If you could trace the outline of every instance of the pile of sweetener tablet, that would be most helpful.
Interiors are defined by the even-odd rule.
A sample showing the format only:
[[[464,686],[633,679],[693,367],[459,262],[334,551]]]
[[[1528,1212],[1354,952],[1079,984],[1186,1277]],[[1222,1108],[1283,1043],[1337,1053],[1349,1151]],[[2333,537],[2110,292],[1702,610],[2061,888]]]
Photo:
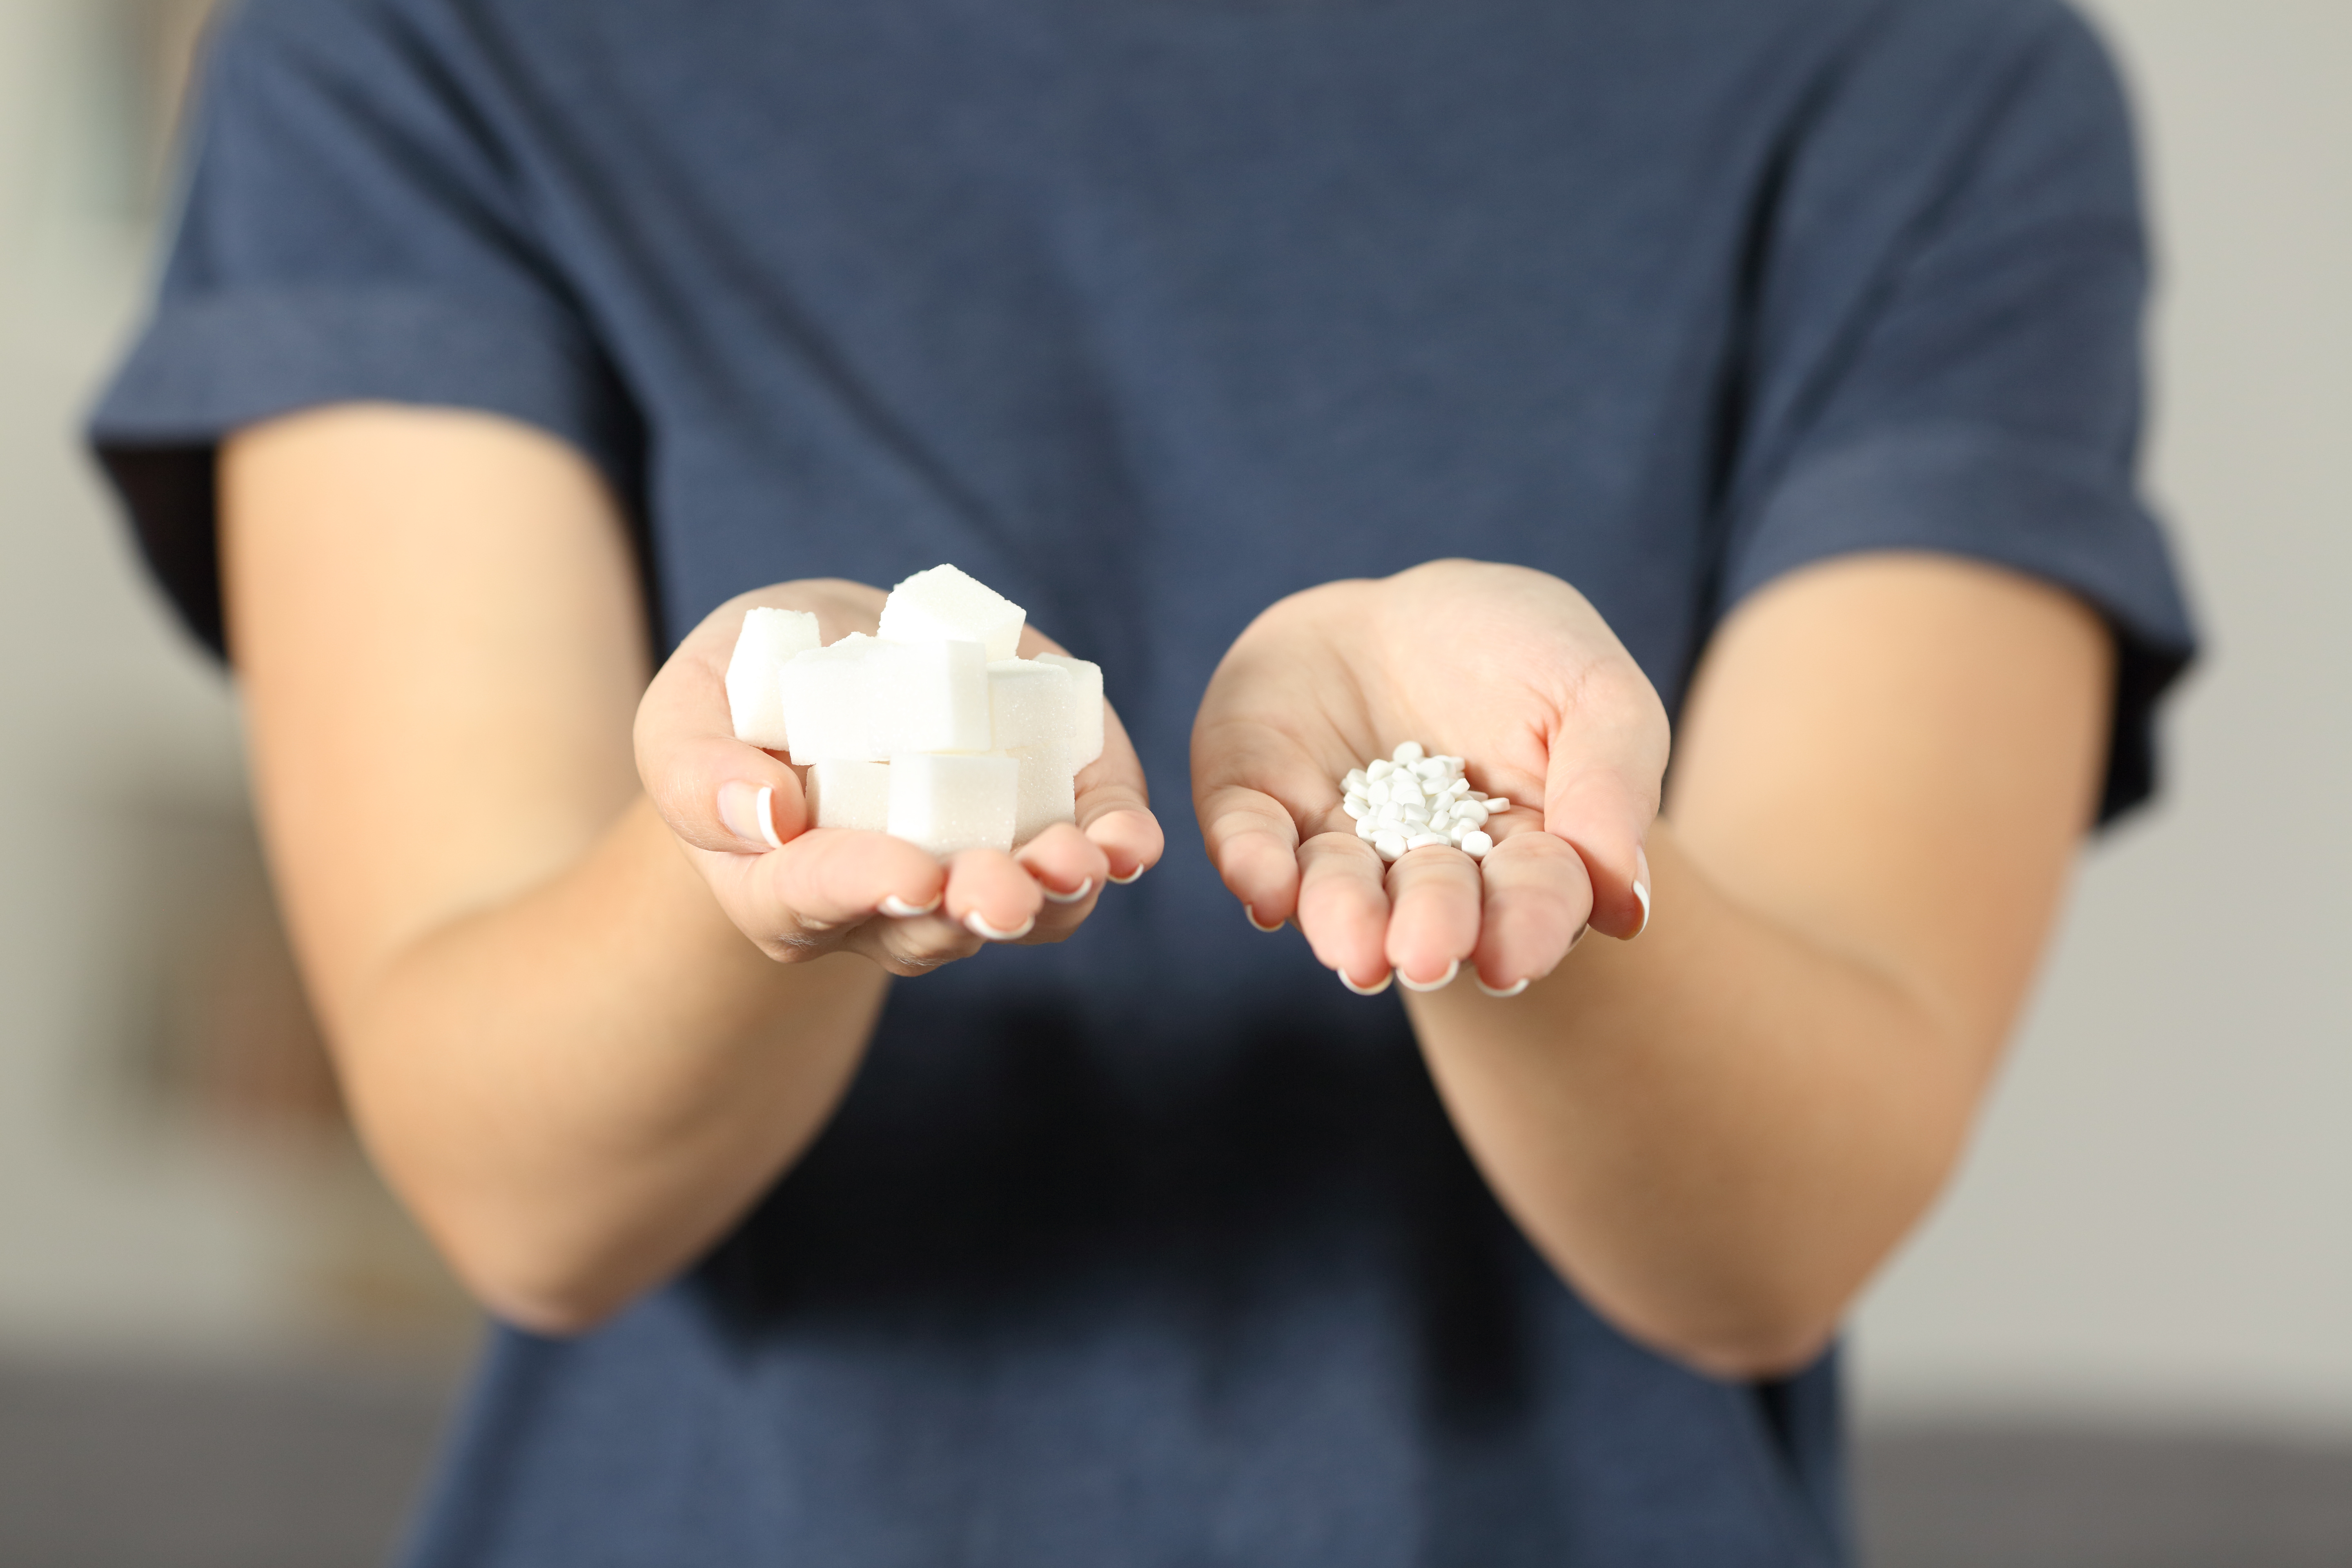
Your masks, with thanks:
[[[1104,742],[1103,680],[1097,664],[1061,656],[1015,657],[1026,611],[955,567],[946,563],[901,581],[887,595],[877,636],[853,634],[822,646],[815,615],[761,606],[748,612],[725,679],[735,736],[803,765],[814,826],[887,832],[943,858],[971,847],[1013,849],[1053,823],[1075,821],[1075,774],[1100,755]]]
[[[1470,788],[1463,757],[1430,753],[1420,742],[1401,743],[1390,758],[1374,760],[1342,777],[1343,810],[1355,821],[1357,836],[1371,843],[1384,862],[1393,862],[1412,849],[1448,844],[1480,860],[1493,848],[1494,839],[1485,829],[1491,816],[1511,809],[1510,801]]]

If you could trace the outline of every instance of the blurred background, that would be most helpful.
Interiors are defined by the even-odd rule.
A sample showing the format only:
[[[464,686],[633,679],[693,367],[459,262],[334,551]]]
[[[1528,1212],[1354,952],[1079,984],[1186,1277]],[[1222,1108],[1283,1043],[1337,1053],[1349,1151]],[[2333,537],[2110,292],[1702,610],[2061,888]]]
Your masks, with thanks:
[[[2187,563],[2211,652],[2170,715],[2163,800],[2092,850],[2040,995],[1969,1163],[1944,1205],[1868,1297],[1851,1341],[1865,1537],[1881,1568],[1978,1564],[2352,1564],[2352,998],[2339,951],[2352,937],[2352,6],[2340,0],[2095,0],[2137,95],[2162,253],[2151,480]],[[270,901],[244,795],[235,700],[149,590],[75,433],[100,375],[135,322],[166,197],[165,147],[207,0],[0,0],[0,1564],[364,1564],[383,1556],[421,1479],[478,1329],[475,1317],[352,1149]]]

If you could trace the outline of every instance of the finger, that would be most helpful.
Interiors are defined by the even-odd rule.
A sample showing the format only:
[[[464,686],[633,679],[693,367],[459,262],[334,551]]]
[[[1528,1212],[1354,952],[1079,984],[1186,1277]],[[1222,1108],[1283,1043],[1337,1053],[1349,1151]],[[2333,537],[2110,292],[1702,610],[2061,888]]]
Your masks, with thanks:
[[[1080,810],[1081,832],[1106,857],[1108,880],[1121,884],[1130,883],[1160,860],[1164,851],[1164,833],[1153,814],[1139,805],[1102,807]]]
[[[1300,886],[1300,845],[1334,824],[1341,799],[1329,772],[1298,738],[1269,724],[1244,718],[1212,719],[1206,703],[1192,739],[1192,770],[1195,812],[1210,855],[1227,888],[1244,904],[1253,925],[1274,929],[1297,912]],[[1230,679],[1230,669],[1221,668],[1219,681]]]
[[[1110,881],[1130,883],[1160,860],[1164,851],[1164,833],[1149,805],[1149,791],[1140,763],[1115,709],[1105,703],[1105,747],[1103,754],[1079,773],[1076,782],[1076,816],[1081,832],[1106,855]]]
[[[1076,928],[1092,908],[1108,874],[1109,859],[1103,850],[1072,824],[1055,824],[1044,830],[1015,852],[1015,858],[1038,885],[1045,902],[1033,940],[1056,941]]]
[[[1254,924],[1276,928],[1299,910],[1303,855],[1297,826],[1288,810],[1271,795],[1237,784],[1218,788],[1203,800],[1199,813],[1207,850],[1225,886],[1244,904]]]
[[[799,774],[763,751],[732,741],[710,737],[670,747],[656,770],[645,770],[642,776],[656,809],[677,837],[697,847],[727,853],[756,855],[781,848],[812,826]]]
[[[1475,962],[1480,984],[1491,992],[1510,993],[1552,972],[1582,932],[1591,908],[1591,882],[1581,857],[1563,840],[1543,830],[1516,831],[1495,847],[1480,864],[1484,900]]]
[[[1550,742],[1544,800],[1545,828],[1577,848],[1593,886],[1592,928],[1624,940],[1637,935],[1647,923],[1650,898],[1648,871],[1642,845],[1658,807],[1658,784],[1666,763],[1666,727],[1656,720],[1656,697],[1636,669],[1627,674],[1605,670],[1588,679],[1577,710]]]
[[[981,938],[994,942],[1015,942],[1029,935],[1045,901],[1037,883],[1013,856],[999,849],[962,850],[949,860],[944,910],[948,915]]]
[[[827,934],[874,918],[877,913],[911,915],[938,908],[947,883],[947,868],[919,847],[880,833],[826,828],[801,833],[775,853],[740,863],[740,886],[753,927],[793,937]]]
[[[1405,986],[1417,991],[1437,990],[1451,983],[1478,945],[1483,898],[1479,863],[1454,847],[1431,846],[1407,853],[1389,868],[1386,885],[1391,907],[1385,939],[1385,955]]]
[[[1089,910],[1105,879],[1129,884],[1159,860],[1165,844],[1160,830],[1148,805],[1148,788],[1130,741],[1110,703],[1104,701],[1104,753],[1079,773],[1077,818],[1081,836],[1092,843],[1106,863],[1106,869],[1091,872],[1093,885],[1076,893],[1046,891],[1048,904],[1066,903]],[[1025,624],[1019,639],[1018,657],[1028,660],[1048,654],[1068,657],[1068,650],[1031,624]],[[1056,940],[1055,928],[1064,935],[1084,919],[1064,920],[1050,907],[1042,918],[1040,931],[1031,940]]]
[[[1034,623],[1024,621],[1016,645],[1015,657],[1032,661],[1044,654],[1071,657],[1068,649],[1038,629]]]
[[[716,615],[659,669],[640,702],[633,732],[640,779],[660,816],[679,838],[701,849],[739,854],[763,854],[794,837],[809,825],[800,781],[789,767],[770,753],[734,739],[724,685],[724,643],[730,634]]]
[[[1339,973],[1350,988],[1368,994],[1386,988],[1391,973],[1384,946],[1391,903],[1383,882],[1386,868],[1372,847],[1351,834],[1326,833],[1310,839],[1297,852],[1299,869],[1297,918],[1319,963]]]
[[[906,918],[880,917],[857,929],[846,944],[895,974],[916,978],[978,952],[987,942],[963,925],[949,918],[943,909],[925,915]]]

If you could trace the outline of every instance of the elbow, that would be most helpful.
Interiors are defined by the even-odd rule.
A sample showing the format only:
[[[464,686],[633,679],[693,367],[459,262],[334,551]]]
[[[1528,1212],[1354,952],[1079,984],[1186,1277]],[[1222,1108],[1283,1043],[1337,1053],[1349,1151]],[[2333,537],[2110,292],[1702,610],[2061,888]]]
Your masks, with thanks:
[[[594,1293],[467,1279],[463,1281],[478,1304],[495,1319],[527,1332],[547,1338],[570,1338],[585,1334],[604,1325],[627,1304],[627,1299]]]
[[[551,1195],[548,1183],[492,1180],[474,1166],[456,1167],[428,1159],[390,1157],[379,1150],[376,1166],[458,1286],[490,1317],[528,1332],[550,1338],[572,1338],[599,1329],[691,1260],[676,1243],[677,1227],[625,1205],[593,1201],[599,1194]]]
[[[614,1260],[577,1248],[554,1245],[543,1235],[522,1235],[477,1223],[469,1226],[428,1225],[440,1253],[462,1288],[489,1316],[527,1332],[551,1338],[570,1338],[591,1332],[625,1310],[653,1283],[616,1266]]]
[[[1800,1373],[1825,1353],[1836,1336],[1848,1298],[1841,1291],[1833,1300],[1780,1282],[1780,1288],[1717,1289],[1697,1299],[1631,1302],[1593,1303],[1622,1332],[1652,1351],[1706,1376],[1727,1382],[1768,1382]]]
[[[1809,1321],[1801,1322],[1759,1322],[1737,1327],[1722,1325],[1708,1332],[1652,1342],[1663,1352],[1706,1375],[1728,1382],[1768,1382],[1793,1375],[1812,1364],[1824,1353],[1836,1335],[1837,1322]]]

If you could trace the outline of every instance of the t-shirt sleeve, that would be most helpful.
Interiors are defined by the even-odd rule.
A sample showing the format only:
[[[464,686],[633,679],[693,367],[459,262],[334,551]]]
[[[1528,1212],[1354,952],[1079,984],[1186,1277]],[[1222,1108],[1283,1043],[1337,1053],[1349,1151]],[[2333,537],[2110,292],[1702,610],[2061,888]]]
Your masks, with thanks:
[[[214,461],[220,439],[239,427],[305,407],[362,400],[467,407],[526,420],[579,447],[627,497],[635,487],[635,416],[575,296],[535,236],[531,195],[517,171],[511,104],[499,102],[460,41],[433,37],[434,21],[380,0],[254,0],[231,13],[207,51],[179,218],[151,317],[90,418],[98,457],[127,503],[148,563],[194,634],[217,653],[224,647],[214,510]]]
[[[1758,246],[1741,468],[1736,476],[1717,614],[1786,572],[1836,554],[1883,550],[1936,551],[1998,564],[2066,587],[2101,613],[2115,631],[2120,659],[2102,821],[2145,799],[2154,782],[2153,708],[2192,655],[2192,630],[2164,538],[2135,488],[2141,408],[2140,339],[2147,267],[2132,138],[2123,94],[2100,44],[2070,11],[2036,4],[1885,6],[1789,152],[1776,204]]]

